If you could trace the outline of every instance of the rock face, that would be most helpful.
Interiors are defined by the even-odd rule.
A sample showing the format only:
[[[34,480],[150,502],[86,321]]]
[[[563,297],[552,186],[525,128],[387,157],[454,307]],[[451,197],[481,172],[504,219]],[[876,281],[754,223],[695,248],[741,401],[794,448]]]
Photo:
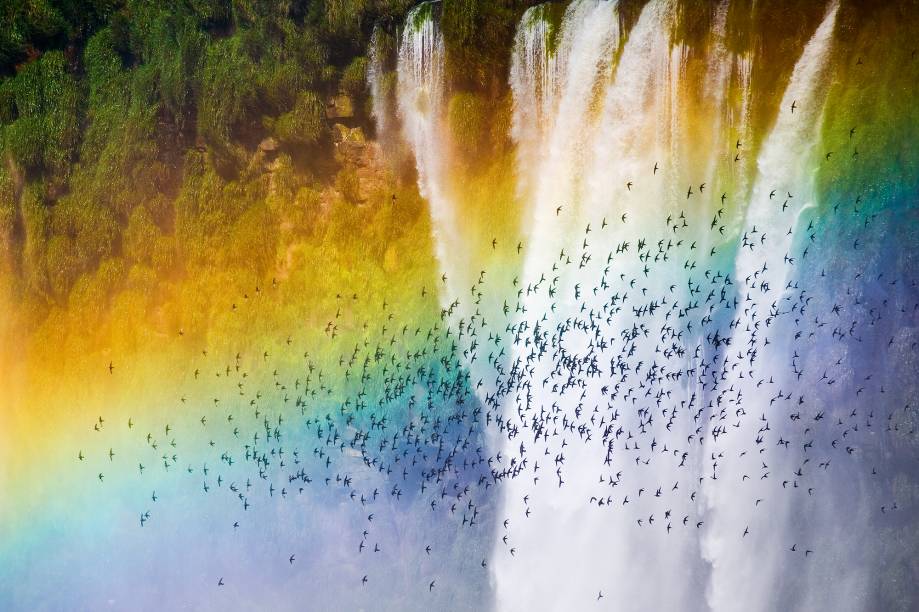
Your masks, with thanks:
[[[375,142],[367,140],[363,130],[359,127],[350,128],[340,123],[332,125],[332,137],[335,147],[336,158],[345,168],[353,170],[356,176],[358,186],[356,195],[363,201],[367,201],[372,194],[381,190],[386,183],[386,167],[380,162],[379,147]]]
[[[278,141],[272,137],[268,137],[261,141],[259,145],[259,150],[263,152],[268,153],[273,152],[277,150],[279,146]]]
[[[257,148],[249,159],[248,163],[247,170],[255,173],[266,172],[270,173],[274,172],[280,151],[280,144],[278,140],[273,137],[265,137],[259,144]]]
[[[345,94],[341,93],[332,97],[327,101],[326,108],[326,116],[330,119],[346,119],[354,117],[354,104],[352,98]]]
[[[332,138],[337,150],[347,155],[353,153],[359,153],[367,146],[367,141],[363,131],[360,127],[350,128],[340,123],[335,123],[332,127]]]

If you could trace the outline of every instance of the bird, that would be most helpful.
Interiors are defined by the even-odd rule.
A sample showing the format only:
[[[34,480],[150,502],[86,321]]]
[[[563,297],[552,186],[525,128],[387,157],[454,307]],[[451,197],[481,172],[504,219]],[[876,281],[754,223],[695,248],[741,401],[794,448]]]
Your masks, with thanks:
[[[825,346],[851,357],[870,345],[874,362],[893,362],[909,340],[889,338],[913,305],[907,278],[878,277],[863,249],[883,243],[865,205],[837,193],[821,212],[795,206],[812,200],[797,184],[769,174],[748,188],[755,196],[727,211],[725,190],[714,213],[702,202],[705,189],[721,180],[686,170],[687,200],[698,187],[698,206],[652,214],[641,210],[627,229],[573,203],[578,228],[562,228],[564,219],[547,223],[545,244],[534,238],[519,262],[450,267],[437,259],[410,280],[366,283],[374,298],[330,274],[316,282],[317,304],[287,329],[264,311],[273,291],[228,288],[215,309],[238,305],[236,326],[250,326],[236,356],[222,343],[193,351],[173,395],[179,409],[192,408],[199,436],[184,436],[182,422],[153,411],[138,418],[144,425],[153,420],[147,440],[130,432],[106,442],[101,415],[89,440],[77,443],[87,450],[88,480],[106,443],[119,445],[118,461],[138,461],[138,479],[167,479],[195,495],[226,496],[227,512],[245,512],[247,532],[265,528],[272,511],[324,506],[293,504],[298,495],[365,518],[327,546],[340,546],[361,574],[381,550],[375,529],[388,524],[410,525],[401,554],[451,567],[451,553],[426,543],[426,525],[476,539],[501,522],[500,537],[513,561],[544,553],[538,535],[518,550],[515,529],[533,525],[562,496],[589,516],[617,512],[645,531],[661,528],[675,546],[692,521],[700,529],[696,494],[730,485],[732,494],[720,502],[746,512],[768,499],[770,509],[807,488],[810,502],[822,499],[819,478],[833,478],[830,463],[857,471],[863,440],[878,439],[886,416],[868,417],[868,409],[886,411],[895,390],[863,377],[872,373],[872,363],[836,362]],[[748,544],[751,558],[782,547],[783,532],[760,531]],[[494,500],[514,481],[507,514],[498,515]],[[118,483],[113,446],[109,446],[110,480],[99,496]],[[894,416],[889,430],[911,428],[909,418]],[[141,528],[159,529],[139,505]],[[892,502],[881,500],[872,509],[890,517]],[[832,384],[835,400],[828,407],[818,400]],[[801,269],[803,256],[827,266]],[[782,206],[770,204],[780,190],[787,190]],[[152,493],[158,509],[173,503]],[[833,167],[853,163],[837,155]],[[316,326],[316,342],[303,339]],[[286,287],[280,274],[271,287]]]

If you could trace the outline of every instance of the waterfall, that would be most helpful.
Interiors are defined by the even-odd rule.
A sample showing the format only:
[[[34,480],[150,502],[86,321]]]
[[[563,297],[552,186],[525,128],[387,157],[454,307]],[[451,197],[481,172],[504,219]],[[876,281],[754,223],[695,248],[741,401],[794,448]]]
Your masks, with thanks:
[[[787,266],[781,265],[783,256],[789,251],[794,235],[785,231],[793,228],[800,213],[813,206],[815,197],[811,162],[814,145],[819,139],[827,84],[825,78],[838,4],[834,2],[816,32],[806,46],[795,67],[781,102],[776,121],[757,160],[757,173],[746,217],[746,228],[751,231],[754,226],[780,240],[778,248],[775,241],[765,253],[754,253],[754,249],[742,249],[737,257],[736,276],[741,279],[754,272],[760,263],[766,263],[775,272],[788,270]],[[785,277],[780,274],[774,276],[770,292],[781,292]],[[783,212],[779,199],[787,202],[787,209]],[[769,196],[774,189],[777,195]]]
[[[713,26],[711,34],[711,51],[707,59],[706,88],[706,98],[710,100],[717,111],[721,116],[730,77],[730,71],[729,52],[725,44],[729,0],[722,0],[715,10]],[[720,116],[716,118],[720,124]]]
[[[368,52],[367,81],[370,92],[371,112],[376,128],[377,140],[385,145],[391,143],[391,116],[390,107],[392,103],[392,97],[386,82],[387,73],[386,66],[387,55],[384,41],[387,35],[378,24],[373,31]]]
[[[616,0],[573,0],[556,26],[549,3],[525,11],[514,38],[509,78],[514,103],[509,134],[516,146],[516,176],[525,246],[516,312],[507,331],[534,344],[514,343],[507,360],[511,375],[500,418],[512,435],[487,438],[505,457],[532,461],[545,471],[502,481],[497,519],[510,518],[489,556],[498,610],[584,608],[608,589],[624,609],[734,609],[739,601],[757,602],[765,609],[782,606],[772,592],[783,563],[782,546],[770,548],[768,540],[791,536],[795,529],[792,505],[783,501],[755,516],[731,498],[742,473],[757,473],[758,461],[792,469],[767,453],[738,460],[768,410],[767,400],[741,365],[764,317],[788,308],[785,289],[793,279],[790,257],[816,198],[813,170],[827,90],[828,62],[839,3],[832,3],[794,65],[772,127],[755,155],[752,114],[754,50],[734,51],[727,45],[729,0],[716,6],[711,30],[701,50],[674,40],[677,0],[649,0],[625,33]],[[449,279],[445,304],[468,289],[474,276],[461,234],[457,195],[448,189],[448,140],[445,135],[444,46],[432,2],[411,10],[399,45],[397,103],[403,136],[415,156],[420,191],[429,203],[439,265]],[[727,370],[730,408],[745,404],[734,431],[714,436],[715,395],[690,375],[661,383],[669,424],[652,423],[638,390],[611,389],[621,371],[657,367],[662,349],[678,355],[686,371]],[[760,306],[759,315],[742,306],[734,311],[729,348],[709,348],[702,329],[676,333],[671,315],[694,300],[688,264],[716,268],[737,249],[717,288]],[[615,444],[584,443],[584,433],[561,427],[541,441],[523,404],[569,425],[584,422],[584,411],[616,410]],[[621,344],[630,356],[571,389],[546,384],[557,374],[559,354],[584,364],[596,356],[601,337]],[[664,518],[669,530],[636,529],[635,520],[661,511],[644,487],[649,487],[685,516]],[[683,458],[678,464],[638,446],[631,433],[649,429]],[[616,307],[616,300],[648,293],[671,301],[651,315]],[[837,559],[833,569],[849,579],[835,602],[842,610],[862,576]],[[779,365],[787,346],[777,339],[757,359]],[[797,584],[801,599],[815,598],[812,584]],[[547,357],[533,357],[531,346],[545,341]],[[590,336],[576,323],[590,320],[600,335]],[[487,368],[468,363],[474,379],[486,377]],[[496,394],[497,381],[477,393],[480,400]],[[667,581],[666,588],[648,588],[651,577]],[[639,470],[628,469],[632,458],[646,458]],[[724,455],[716,478],[710,460]],[[606,494],[614,510],[597,508]],[[534,442],[539,451],[531,457],[523,447]],[[670,520],[683,531],[670,537]]]
[[[557,69],[556,54],[551,44],[554,35],[549,18],[550,5],[542,4],[527,9],[522,18],[515,37],[510,72],[510,84],[514,104],[512,117],[511,136],[517,145],[518,183],[521,199],[531,197],[534,185],[530,184],[535,177],[531,169],[538,163],[540,153],[544,148],[546,135],[550,132],[555,110]]]
[[[652,0],[642,11],[621,52],[618,13],[606,2],[572,3],[563,22],[557,61],[556,117],[542,122],[549,131],[533,182],[539,186],[526,205],[533,208],[530,243],[524,278],[538,286],[542,277],[551,278],[558,294],[527,288],[526,306],[534,314],[523,325],[551,333],[556,324],[579,316],[579,300],[584,300],[591,316],[604,310],[606,297],[590,290],[599,283],[617,283],[619,273],[631,274],[639,269],[637,260],[615,255],[612,274],[606,254],[621,240],[636,240],[651,214],[635,205],[652,206],[675,190],[671,174],[682,102],[679,88],[684,56],[678,48],[672,53],[669,34],[675,6],[666,0]],[[524,495],[538,500],[540,509],[525,520],[512,518],[506,533],[517,548],[528,553],[509,558],[501,541],[496,544],[494,566],[499,610],[549,609],[558,610],[589,606],[599,591],[611,592],[625,609],[691,609],[702,607],[702,594],[694,590],[700,565],[686,562],[700,557],[696,540],[668,538],[666,533],[635,532],[633,514],[601,509],[587,503],[588,498],[610,491],[596,479],[619,472],[618,461],[601,473],[607,448],[578,441],[560,448],[556,439],[547,456],[535,455],[540,463],[561,452],[573,469],[565,470],[563,495],[551,470],[536,482],[526,478],[505,483],[503,516],[520,517],[525,508]],[[557,394],[538,388],[538,406],[573,422],[579,411],[609,404],[606,376],[591,380],[581,393]],[[651,464],[639,475],[625,475],[613,491],[618,506],[623,491],[632,492],[632,507],[653,513],[645,500],[634,498],[642,480],[662,484],[672,476],[667,465]],[[591,339],[571,331],[559,344],[582,359],[596,349]],[[640,320],[622,314],[603,325],[606,337],[614,338]],[[527,378],[536,382],[550,377],[555,365],[550,358],[536,362]],[[648,589],[647,577],[651,571],[685,580],[668,583],[668,589]],[[617,422],[626,428],[639,429],[641,418],[625,410]],[[513,92],[522,100],[531,99],[535,91],[521,92],[519,85],[535,81],[518,78]],[[642,347],[634,359],[652,362],[651,347]],[[655,293],[666,279],[654,278],[647,285]],[[586,232],[589,223],[603,246],[592,250],[594,234]],[[551,306],[558,307],[553,318],[539,319]],[[636,219],[626,224],[618,219],[626,211]],[[508,442],[504,452],[513,454],[515,442]],[[532,141],[518,139],[518,147],[527,147]],[[655,161],[659,161],[662,172],[654,174]],[[664,324],[664,312],[652,320]],[[509,406],[507,419],[518,418]],[[514,355],[525,360],[526,349]]]
[[[672,73],[669,31],[674,9],[672,2],[653,0],[643,10],[631,32],[616,69],[615,76],[604,94],[601,118],[590,147],[592,158],[587,167],[585,208],[594,214],[606,213],[617,216],[627,210],[634,211],[635,202],[644,207],[657,206],[661,212],[674,184],[674,165],[670,151],[671,132],[676,108],[670,89],[675,78]],[[645,208],[641,215],[646,218],[654,212]],[[659,172],[653,173],[655,164],[659,165]]]
[[[753,138],[751,117],[752,111],[752,58],[750,53],[734,55],[733,66],[740,101],[739,108],[732,107],[730,113],[730,124],[733,129],[732,139],[736,139],[733,152],[731,179],[735,200],[746,201],[749,196],[750,180],[752,155],[747,153],[752,150],[752,142]],[[744,212],[742,208],[738,207],[736,212]],[[742,217],[736,219],[736,223],[740,224]],[[736,142],[741,142],[738,149]]]
[[[444,65],[445,56],[443,36],[437,23],[434,2],[425,2],[414,7],[407,15],[398,54],[397,104],[404,137],[415,157],[419,191],[429,204],[437,259],[442,272],[447,278],[447,291],[440,296],[442,304],[448,304],[472,283],[467,281],[471,274],[464,255],[467,251],[459,231],[455,204],[450,195],[447,183],[447,142],[444,123],[445,96]]]
[[[785,258],[793,256],[791,247],[807,210],[816,206],[813,171],[814,143],[819,141],[827,85],[826,78],[838,3],[834,2],[797,62],[781,102],[776,120],[757,160],[757,171],[734,269],[743,304],[731,345],[741,364],[750,356],[746,352],[755,335],[772,334],[759,324],[767,313],[791,308],[783,298],[791,267]],[[745,585],[745,601],[758,606],[747,609],[773,609],[780,604],[775,586],[786,562],[787,546],[772,548],[764,545],[781,534],[791,541],[797,517],[791,515],[789,503],[765,507],[757,514],[732,502],[743,473],[759,474],[763,454],[744,462],[727,463],[718,481],[707,480],[703,491],[710,521],[703,540],[703,552],[713,567],[707,597],[712,610],[733,610],[738,600],[737,585]],[[706,453],[723,453],[736,456],[756,435],[763,423],[756,418],[769,413],[770,402],[742,368],[731,368],[730,383],[744,399],[745,416],[739,429],[717,442],[706,436]],[[820,606],[841,610],[858,606],[848,583],[821,595]],[[765,455],[773,473],[791,474],[796,469],[780,456]],[[754,356],[760,361],[787,359],[781,337],[775,338],[771,353]],[[764,551],[753,558],[747,549],[736,544],[736,535],[749,526],[751,530],[750,545]],[[824,561],[838,566],[838,575],[845,575],[845,561]],[[786,421],[775,420],[775,436],[781,435]],[[780,388],[783,381],[774,382]]]
[[[518,78],[511,83],[517,101],[514,108],[520,110],[527,99],[540,99],[551,112],[549,117],[538,130],[539,138],[525,138],[526,132],[520,127],[528,118],[518,113],[514,120],[520,158],[528,165],[518,168],[521,184],[525,186],[528,212],[523,223],[529,234],[525,277],[549,261],[545,256],[557,253],[561,245],[558,238],[564,234],[558,224],[568,225],[571,215],[561,217],[555,213],[560,205],[569,212],[576,207],[581,166],[584,162],[593,129],[597,92],[608,79],[620,38],[617,2],[602,0],[575,0],[567,8],[563,18],[554,55],[544,42],[533,48],[544,53],[545,57],[532,61],[531,65],[554,67],[556,72],[552,78],[535,77],[528,79]],[[521,86],[536,83],[554,85],[551,93],[521,90]],[[519,68],[527,64],[523,59],[529,52],[519,44],[514,49],[515,63]],[[517,43],[526,42],[530,36],[518,34]],[[531,14],[530,19],[537,19],[538,14]]]
[[[733,59],[726,46],[726,32],[729,1],[724,0],[716,7],[711,35],[711,49],[707,58],[704,98],[711,107],[710,122],[711,127],[710,140],[706,145],[719,152],[709,156],[709,163],[705,171],[705,176],[713,177],[719,171],[718,164],[733,164],[732,148],[724,145],[732,141],[732,134],[724,129],[725,119],[727,118],[730,101],[727,95],[731,82]],[[727,150],[727,155],[721,152]]]
[[[516,104],[511,134],[517,144],[520,192],[530,216],[524,304],[533,315],[522,315],[518,329],[550,333],[559,322],[606,312],[605,297],[591,297],[590,288],[633,276],[650,295],[666,294],[679,269],[642,279],[642,262],[611,251],[613,246],[648,235],[665,216],[685,215],[699,225],[721,204],[715,185],[734,189],[734,207],[749,235],[739,243],[733,276],[741,285],[749,274],[756,277],[745,290],[766,305],[779,297],[786,283],[783,258],[790,253],[801,213],[813,205],[813,143],[818,141],[826,89],[825,73],[837,8],[833,4],[796,63],[776,121],[758,157],[755,180],[746,206],[748,159],[735,153],[734,137],[746,144],[750,133],[751,54],[730,52],[726,48],[727,1],[718,6],[707,51],[704,90],[711,141],[704,151],[692,150],[683,122],[691,120],[685,99],[688,48],[670,41],[676,3],[653,0],[643,8],[621,51],[615,3],[575,2],[567,10],[553,55],[540,6],[526,12],[515,40],[510,83]],[[632,512],[599,512],[584,501],[598,491],[596,466],[604,463],[604,448],[578,442],[560,447],[549,442],[549,453],[565,453],[564,494],[550,473],[537,482],[525,478],[505,483],[502,516],[519,517],[528,506],[523,497],[539,498],[539,509],[504,532],[525,556],[508,557],[505,544],[495,544],[493,568],[499,610],[560,609],[588,604],[607,587],[624,609],[733,609],[739,601],[758,601],[776,607],[768,592],[782,560],[754,558],[740,540],[749,509],[738,510],[730,497],[741,461],[717,481],[709,482],[705,454],[737,450],[724,437],[716,445],[709,434],[704,445],[693,448],[683,471],[664,461],[651,462],[640,474],[617,477],[616,501],[630,491]],[[634,495],[638,487],[662,485],[697,490],[690,507],[703,528],[678,539],[661,532],[636,531],[633,518],[656,507]],[[536,404],[574,423],[580,411],[611,401],[603,389],[611,379],[604,377],[566,395],[537,390]],[[605,324],[605,337],[615,338],[628,328],[667,329],[665,315],[641,318],[621,312]],[[698,382],[670,384],[668,395],[684,412],[701,410],[706,395]],[[552,345],[586,360],[595,348],[593,340],[571,332]],[[705,362],[704,339],[689,334],[681,340],[687,369]],[[686,416],[676,419],[676,407],[666,440],[692,440],[696,424]],[[555,364],[541,361],[529,366],[528,381],[548,380]],[[529,400],[520,394],[510,398],[505,417],[527,428],[518,404]],[[635,361],[654,364],[659,347],[647,342],[636,347]],[[771,235],[768,249],[750,250],[746,244],[754,228]],[[601,224],[612,224],[602,240],[611,258],[601,257],[590,244]],[[641,416],[624,411],[617,422],[628,431],[645,427]],[[789,532],[779,517],[771,528],[761,527],[756,539]],[[748,433],[759,410],[753,408],[735,440]],[[669,293],[676,302],[692,298],[683,284]],[[666,589],[648,588],[649,575],[667,579]],[[700,227],[686,240],[712,241]],[[745,331],[736,332],[731,348],[743,348]],[[714,245],[729,249],[731,230]],[[518,441],[506,441],[503,451],[512,456]],[[792,192],[784,216],[774,212]],[[550,275],[554,295],[539,286]],[[748,379],[735,381],[753,395]],[[685,244],[674,251],[694,258]],[[527,356],[524,348],[513,355],[518,363]],[[538,320],[552,305],[555,316]],[[758,600],[740,589],[754,589]],[[775,188],[782,200],[768,197]],[[624,212],[634,220],[619,221]]]

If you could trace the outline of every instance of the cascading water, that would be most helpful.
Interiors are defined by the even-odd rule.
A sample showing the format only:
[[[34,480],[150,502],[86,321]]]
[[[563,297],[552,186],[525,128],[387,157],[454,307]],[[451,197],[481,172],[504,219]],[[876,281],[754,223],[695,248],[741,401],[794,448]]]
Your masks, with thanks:
[[[815,207],[813,164],[815,142],[819,140],[827,85],[827,68],[838,5],[834,2],[795,66],[774,125],[757,160],[757,172],[734,268],[743,307],[738,313],[728,359],[741,367],[729,367],[728,386],[737,392],[736,406],[744,408],[737,430],[716,439],[706,437],[706,453],[725,453],[736,457],[761,432],[765,421],[775,425],[769,440],[795,437],[777,417],[769,420],[772,404],[793,381],[779,379],[766,382],[750,379],[754,362],[783,365],[791,353],[785,334],[772,333],[762,314],[790,310],[793,305],[785,293],[796,261],[792,246],[806,223],[807,210]],[[785,549],[770,549],[763,545],[782,533],[793,544],[795,519],[788,504],[778,506],[768,502],[756,510],[732,503],[745,473],[760,481],[764,474],[794,474],[797,466],[772,453],[726,464],[717,480],[708,479],[703,490],[710,522],[703,539],[704,556],[713,566],[708,598],[711,609],[730,610],[737,602],[736,584],[744,584],[753,609],[774,609],[779,603],[774,585],[783,564]],[[821,605],[841,610],[858,605],[842,587],[821,601]],[[750,545],[769,550],[754,558],[736,542],[736,534],[750,528]],[[770,352],[757,354],[753,350],[756,338],[774,336]],[[838,567],[838,576],[847,574],[844,561]],[[822,536],[816,529],[810,540]],[[748,488],[766,487],[755,482]]]
[[[633,202],[640,202],[642,206],[657,206],[659,211],[665,210],[675,179],[666,180],[675,171],[670,150],[671,128],[678,102],[674,103],[670,90],[672,76],[669,32],[674,9],[672,1],[653,0],[645,7],[631,32],[616,69],[615,76],[604,94],[602,113],[590,145],[591,159],[586,168],[585,209],[594,214],[599,212],[615,214],[620,211],[633,210]],[[651,210],[644,209],[641,216],[647,218]]]
[[[537,48],[545,49],[548,57],[531,64],[554,66],[558,74],[546,82],[554,83],[556,89],[549,95],[543,92],[538,95],[552,110],[550,117],[539,130],[540,138],[518,141],[521,158],[529,161],[529,166],[517,170],[524,185],[533,185],[533,190],[529,194],[529,218],[524,220],[528,235],[526,267],[534,271],[551,260],[540,256],[556,253],[561,244],[558,223],[569,224],[570,215],[560,219],[556,213],[558,207],[571,209],[576,206],[579,178],[578,168],[584,163],[591,135],[596,92],[608,78],[614,55],[619,45],[619,21],[616,2],[601,0],[576,0],[566,9],[553,59],[549,59],[553,54],[545,42]],[[513,63],[520,66],[529,50],[515,46]],[[538,82],[535,78],[512,82],[519,92],[523,84]],[[532,14],[524,29],[531,29],[537,16]],[[524,118],[517,117],[514,121],[523,125]],[[538,94],[523,94],[535,99]],[[528,37],[518,34],[518,41]],[[525,269],[524,277],[531,276]]]
[[[376,129],[377,140],[385,146],[391,142],[391,134],[392,130],[390,106],[392,102],[392,93],[387,86],[387,74],[386,65],[387,55],[384,41],[387,35],[378,24],[374,29],[371,39],[368,55],[367,81],[370,92],[371,113]]]
[[[673,16],[673,3],[654,1],[645,7],[627,41],[610,77],[596,68],[604,54],[610,63],[618,48],[618,14],[613,11],[605,21],[597,20],[595,11],[610,11],[604,3],[581,3],[570,7],[560,35],[585,63],[559,61],[558,98],[573,95],[584,108],[577,120],[588,125],[585,142],[571,141],[570,129],[554,133],[542,170],[549,178],[534,177],[536,183],[555,190],[538,192],[528,204],[537,209],[524,273],[528,284],[524,302],[535,315],[523,325],[537,337],[542,329],[553,337],[553,346],[585,359],[597,352],[597,343],[574,329],[557,338],[552,328],[579,315],[579,302],[586,302],[592,317],[607,318],[606,299],[594,284],[617,283],[613,275],[635,273],[636,264],[613,252],[613,245],[640,236],[643,221],[621,222],[621,213],[634,210],[629,200],[657,202],[673,187],[664,177],[677,116],[681,97],[671,86],[680,68],[671,69],[669,21]],[[508,527],[507,533],[518,550],[533,550],[532,555],[508,557],[501,542],[496,545],[494,566],[499,609],[563,609],[576,602],[586,605],[606,586],[636,609],[699,607],[703,599],[691,587],[695,570],[685,568],[687,558],[699,558],[696,541],[671,542],[664,534],[635,534],[628,514],[598,511],[584,501],[608,492],[597,486],[598,476],[613,481],[617,466],[601,474],[589,467],[603,465],[607,447],[577,443],[560,446],[556,439],[547,458],[536,455],[537,464],[562,455],[572,467],[556,480],[550,471],[534,482],[526,478],[506,483],[504,515],[518,516],[526,510],[525,497],[538,498],[543,509]],[[574,423],[580,412],[609,402],[609,377],[594,379],[578,392],[553,393],[544,386],[536,389],[535,406]],[[690,579],[665,591],[649,591],[641,578],[652,563],[663,573],[681,572]],[[527,378],[533,382],[553,377],[554,363],[541,359]],[[632,325],[633,321],[621,314],[602,326],[610,338]],[[655,464],[643,471],[640,478],[662,484],[669,476],[666,467]],[[641,417],[623,412],[618,422],[625,427],[640,428]],[[611,248],[593,252],[594,231]],[[544,123],[556,128],[566,119],[559,104],[558,117]],[[641,480],[625,478],[615,481],[625,491]],[[598,91],[597,111],[589,111],[592,92]],[[509,409],[508,419],[520,418],[520,427],[527,428],[526,420]],[[554,308],[555,317],[540,321],[540,314]],[[516,359],[528,362],[525,348],[516,353]],[[518,394],[509,404],[516,407],[526,400]],[[508,441],[504,453],[513,453],[516,441]],[[640,496],[632,501],[633,508],[644,505]],[[637,359],[651,361],[643,348]],[[644,287],[654,287],[662,282],[655,279]],[[662,172],[652,170],[657,159]],[[563,483],[565,495],[556,493]]]
[[[705,102],[711,107],[711,135],[707,145],[714,151],[724,150],[722,143],[730,141],[732,134],[724,129],[729,107],[728,93],[731,83],[732,57],[725,45],[727,16],[729,5],[729,0],[724,0],[716,7],[711,35],[710,50],[708,54],[705,83],[703,94]],[[708,165],[705,169],[705,176],[714,176],[719,169],[719,163],[731,163],[730,149],[727,154],[721,153],[710,156]]]
[[[732,129],[731,136],[735,141],[732,160],[732,170],[730,176],[730,183],[733,188],[734,196],[743,202],[749,197],[750,179],[753,157],[747,153],[752,147],[751,109],[752,103],[752,59],[749,53],[734,56],[733,66],[734,74],[734,85],[738,91],[739,104],[735,102],[729,109],[729,125]],[[743,208],[738,208],[738,212],[742,212]],[[737,224],[741,220],[738,215]]]
[[[510,299],[508,369],[477,395],[497,411],[504,438],[490,438],[515,476],[502,482],[498,520],[509,518],[489,557],[498,610],[563,609],[587,606],[607,592],[619,609],[736,609],[738,602],[756,601],[765,610],[786,604],[770,593],[784,561],[777,550],[755,557],[749,551],[768,548],[767,540],[794,537],[794,504],[777,500],[757,514],[732,498],[740,483],[755,494],[768,484],[743,482],[795,467],[767,452],[745,454],[751,439],[775,441],[781,426],[762,432],[770,400],[790,401],[779,380],[755,380],[749,348],[766,335],[761,326],[802,306],[791,301],[796,245],[815,199],[814,146],[820,140],[830,52],[839,4],[832,3],[796,62],[771,128],[756,155],[752,124],[754,50],[728,49],[729,0],[718,3],[700,63],[697,48],[674,40],[677,0],[649,0],[625,33],[617,1],[576,0],[568,5],[556,31],[548,4],[526,10],[514,38],[509,81],[514,101],[510,135],[516,146],[517,180],[525,247],[516,303]],[[448,193],[444,125],[444,47],[430,3],[410,12],[399,50],[398,106],[405,138],[415,154],[420,190],[430,203],[439,264],[451,280],[445,303],[469,286],[478,271],[469,269],[453,197]],[[864,582],[864,572],[838,559],[831,569],[848,580],[833,599],[838,608],[857,607],[851,590]],[[721,302],[698,315],[704,322],[696,329],[682,321],[698,310],[702,288],[697,267]],[[779,367],[789,346],[776,339],[754,359]],[[797,579],[795,601],[814,601],[814,586]],[[719,337],[701,328],[720,316]],[[489,369],[468,363],[475,380]],[[667,581],[666,588],[649,588],[649,580]],[[565,378],[559,363],[578,372]],[[610,346],[621,350],[609,361]]]
[[[514,111],[512,116],[511,135],[517,146],[519,175],[518,184],[521,197],[528,198],[532,193],[532,169],[538,164],[545,142],[546,135],[551,132],[555,111],[556,98],[557,58],[552,45],[552,39],[555,35],[549,17],[550,5],[544,4],[529,8],[524,14],[515,37],[510,74],[510,86],[514,96]]]
[[[524,321],[536,339],[543,328],[551,336],[554,323],[578,317],[578,303],[591,307],[590,314],[605,312],[603,300],[580,297],[598,277],[606,284],[611,263],[617,273],[642,279],[642,291],[665,294],[672,277],[641,278],[641,265],[615,254],[591,260],[589,224],[615,224],[603,239],[609,246],[639,239],[658,216],[699,218],[718,207],[717,195],[705,194],[699,183],[715,184],[722,166],[738,162],[716,151],[728,149],[720,117],[728,115],[726,90],[734,73],[742,104],[733,128],[742,136],[748,128],[749,58],[728,55],[723,44],[726,3],[717,10],[707,98],[715,102],[712,153],[689,160],[682,127],[685,48],[671,45],[668,34],[675,9],[671,2],[653,0],[644,8],[621,53],[595,119],[587,109],[589,95],[603,79],[596,60],[587,61],[588,69],[574,70],[568,55],[554,58],[532,38],[545,32],[533,24],[533,8],[518,32],[511,83],[518,104],[512,133],[521,151],[521,193],[539,185],[527,203],[535,209],[530,241],[535,245],[524,267],[528,285],[524,303],[536,314],[558,305],[554,319]],[[504,544],[496,544],[494,568],[499,609],[562,609],[605,584],[625,609],[731,609],[741,596],[737,588],[758,588],[763,603],[778,558],[767,572],[757,560],[755,572],[741,538],[725,545],[736,524],[727,476],[701,488],[692,484],[710,477],[697,457],[677,466],[659,461],[648,465],[637,480],[615,476],[620,491],[633,491],[632,511],[653,515],[654,509],[633,493],[642,484],[670,488],[675,499],[680,486],[692,491],[699,525],[696,538],[668,539],[669,532],[636,535],[631,514],[597,513],[584,505],[584,498],[597,499],[597,474],[589,466],[602,464],[605,449],[578,444],[551,447],[571,467],[556,479],[546,473],[541,481],[512,481],[506,485],[504,515],[518,516],[528,507],[524,498],[539,498],[541,509],[506,530],[518,550],[533,548],[533,555],[507,557]],[[813,187],[804,170],[810,164],[812,144],[818,137],[824,88],[823,74],[836,14],[835,5],[805,48],[786,91],[780,116],[760,155],[746,229],[776,234],[768,255],[747,255],[742,241],[734,275],[742,280],[764,263],[769,270],[785,270],[782,259],[789,254],[794,232],[781,239],[773,208],[781,204],[767,197],[772,188],[797,192],[786,217],[792,226],[813,197]],[[594,3],[572,4],[559,35],[581,57],[610,56],[618,33],[602,36],[594,30],[589,50],[582,28],[597,27],[597,19],[574,20],[602,7]],[[537,405],[573,422],[580,411],[608,402],[607,377],[576,392],[555,395],[543,388]],[[666,433],[675,440],[693,439],[695,424],[684,413],[701,409],[706,394],[699,384],[675,385],[668,397],[680,398],[684,416],[678,420],[676,407]],[[571,132],[555,132],[567,119],[560,111],[568,88],[585,107],[576,117],[594,133],[583,149],[569,150]],[[632,326],[667,330],[667,317],[641,318],[622,315],[607,329],[609,338]],[[568,331],[551,345],[587,359],[595,348],[592,340]],[[702,339],[689,336],[681,344],[689,370],[707,363]],[[638,414],[623,413],[617,422],[628,431],[651,426]],[[638,365],[655,362],[659,347],[647,343],[637,349]],[[527,380],[549,380],[554,364],[540,362]],[[666,589],[648,590],[646,580],[651,574],[672,577]],[[509,402],[508,419],[515,419],[523,398],[518,394]],[[551,267],[558,270],[548,293],[539,286]],[[786,278],[771,274],[770,292],[780,293]],[[692,293],[669,288],[673,301],[692,299]],[[743,194],[744,178],[730,177],[723,180]],[[553,105],[557,116],[527,125]],[[560,74],[549,80],[539,71],[553,65]],[[630,225],[617,217],[633,211],[640,218]],[[684,197],[689,176],[702,176]],[[547,240],[559,227],[568,239]],[[784,108],[797,99],[795,117]],[[546,244],[570,248],[565,256]],[[556,205],[570,205],[575,211],[557,212]],[[514,440],[504,446],[508,456],[514,452]],[[545,93],[547,82],[557,87],[551,96]],[[783,532],[779,523],[763,533]],[[723,452],[706,444],[703,453]],[[566,267],[568,257],[582,265]],[[564,495],[552,492],[564,483]],[[731,580],[747,567],[742,580]],[[547,55],[533,58],[534,49]],[[716,244],[728,249],[726,238]]]
[[[402,122],[403,136],[415,156],[419,190],[429,203],[437,259],[446,280],[447,291],[440,296],[443,304],[448,304],[463,292],[471,283],[471,275],[454,205],[447,183],[447,142],[444,123],[445,92],[444,69],[444,41],[437,22],[435,2],[425,2],[414,7],[407,15],[398,54],[397,106]]]

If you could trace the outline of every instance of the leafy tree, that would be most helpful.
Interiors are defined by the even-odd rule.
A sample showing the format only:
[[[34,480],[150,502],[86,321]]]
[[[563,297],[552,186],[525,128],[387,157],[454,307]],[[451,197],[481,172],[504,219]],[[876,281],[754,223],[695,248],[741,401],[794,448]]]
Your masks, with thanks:
[[[81,92],[75,79],[67,70],[66,60],[61,52],[53,51],[26,65],[15,77],[4,81],[1,87],[4,92],[0,96],[4,102],[4,118],[8,121],[3,127],[3,145],[16,162],[31,174],[48,174],[50,187],[61,188],[69,175],[71,161],[79,139]]]
[[[226,148],[230,143],[232,136],[237,135],[256,103],[258,94],[256,84],[257,67],[245,51],[242,37],[237,34],[232,37],[217,41],[206,49],[204,60],[201,97],[198,107],[198,133],[209,143],[219,148]]]

